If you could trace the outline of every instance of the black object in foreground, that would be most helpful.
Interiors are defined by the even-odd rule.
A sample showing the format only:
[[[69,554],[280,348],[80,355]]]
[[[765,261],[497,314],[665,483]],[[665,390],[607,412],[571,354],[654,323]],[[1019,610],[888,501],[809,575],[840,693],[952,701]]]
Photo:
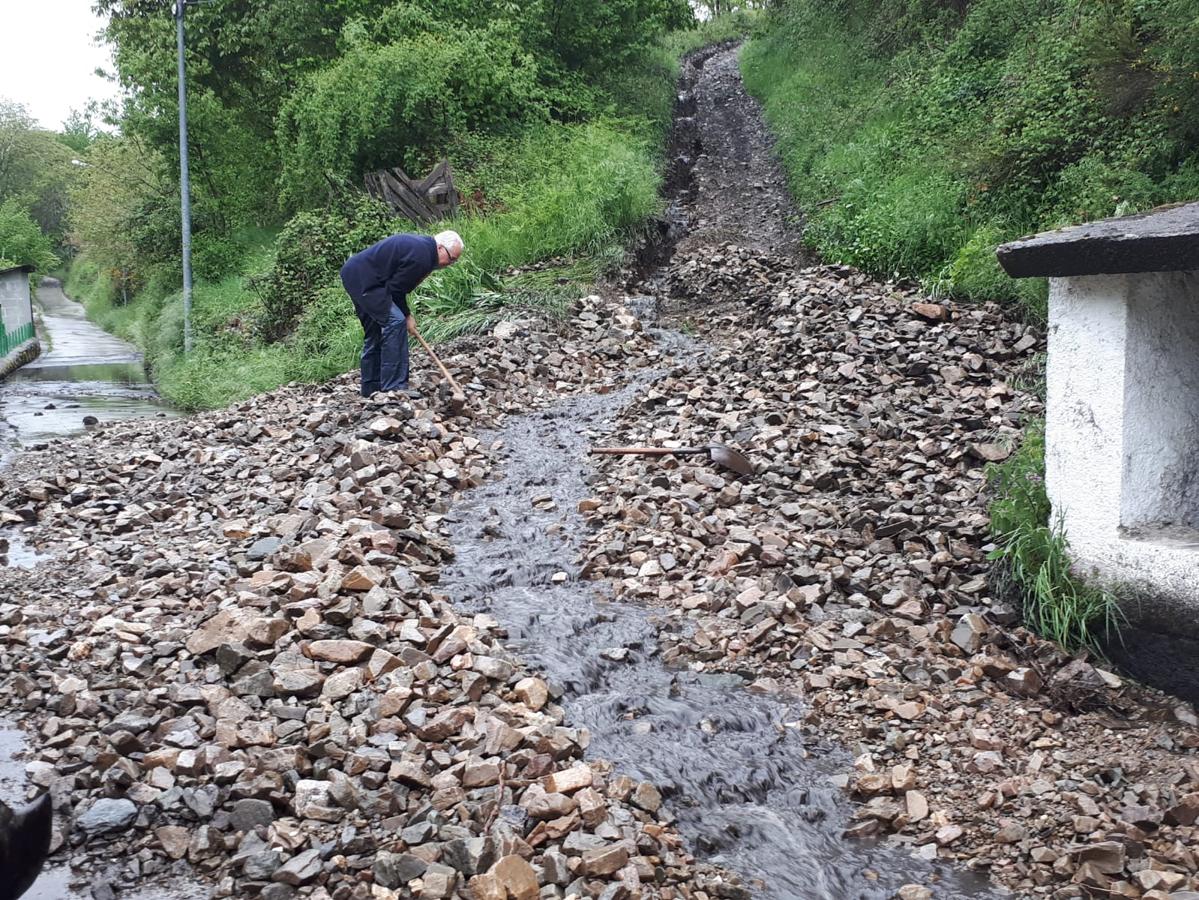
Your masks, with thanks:
[[[14,900],[24,894],[37,878],[48,855],[51,841],[52,805],[50,796],[47,792],[21,811],[15,811],[0,800],[0,900]]]

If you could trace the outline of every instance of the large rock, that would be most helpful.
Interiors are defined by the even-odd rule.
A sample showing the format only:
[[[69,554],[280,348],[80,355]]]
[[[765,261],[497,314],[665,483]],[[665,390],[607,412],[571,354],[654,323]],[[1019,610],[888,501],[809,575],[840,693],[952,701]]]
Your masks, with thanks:
[[[310,849],[291,858],[272,874],[272,880],[295,887],[308,883],[319,875],[322,867],[320,850],[316,849]]]
[[[345,665],[357,664],[371,655],[377,649],[372,645],[361,641],[347,640],[317,640],[306,645],[305,652],[311,659],[330,662]]]
[[[137,819],[138,811],[137,807],[131,800],[103,798],[94,802],[77,820],[77,826],[90,836],[126,830]]]
[[[400,888],[423,874],[428,866],[427,862],[411,854],[380,851],[375,856],[372,870],[375,883],[388,888]]]
[[[536,875],[531,865],[518,855],[509,855],[496,862],[489,872],[503,888],[509,900],[536,900],[539,896],[539,888]]]

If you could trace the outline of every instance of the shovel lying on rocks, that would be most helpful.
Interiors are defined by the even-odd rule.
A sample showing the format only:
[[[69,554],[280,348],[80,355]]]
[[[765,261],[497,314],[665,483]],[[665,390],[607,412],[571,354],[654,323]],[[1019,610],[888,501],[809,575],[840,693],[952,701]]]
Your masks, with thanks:
[[[708,454],[711,460],[720,466],[742,475],[754,475],[754,468],[749,459],[740,452],[723,444],[714,443],[701,447],[670,448],[656,447],[626,447],[592,448],[591,454],[618,455],[638,455],[655,456]]]
[[[437,365],[452,391],[449,398],[449,405],[452,412],[456,415],[461,415],[466,409],[466,398],[461,388],[435,353],[420,333],[416,331],[416,336],[425,350]]]

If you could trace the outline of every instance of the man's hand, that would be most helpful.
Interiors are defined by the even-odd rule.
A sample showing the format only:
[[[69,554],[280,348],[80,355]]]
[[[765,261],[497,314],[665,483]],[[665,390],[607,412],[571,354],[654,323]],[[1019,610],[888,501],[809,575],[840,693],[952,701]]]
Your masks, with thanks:
[[[414,315],[410,313],[406,318],[406,322],[408,334],[412,336],[418,336],[418,330]]]

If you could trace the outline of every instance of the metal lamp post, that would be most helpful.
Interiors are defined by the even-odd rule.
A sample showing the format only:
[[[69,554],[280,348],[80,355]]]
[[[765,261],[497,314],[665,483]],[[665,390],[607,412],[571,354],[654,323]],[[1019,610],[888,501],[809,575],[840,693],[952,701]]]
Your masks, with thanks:
[[[175,0],[175,14],[177,29],[179,130],[180,157],[183,285],[184,327],[184,353],[190,353],[192,348],[191,310],[192,296],[191,243],[191,223],[186,92],[184,49],[184,12],[187,0]]]

